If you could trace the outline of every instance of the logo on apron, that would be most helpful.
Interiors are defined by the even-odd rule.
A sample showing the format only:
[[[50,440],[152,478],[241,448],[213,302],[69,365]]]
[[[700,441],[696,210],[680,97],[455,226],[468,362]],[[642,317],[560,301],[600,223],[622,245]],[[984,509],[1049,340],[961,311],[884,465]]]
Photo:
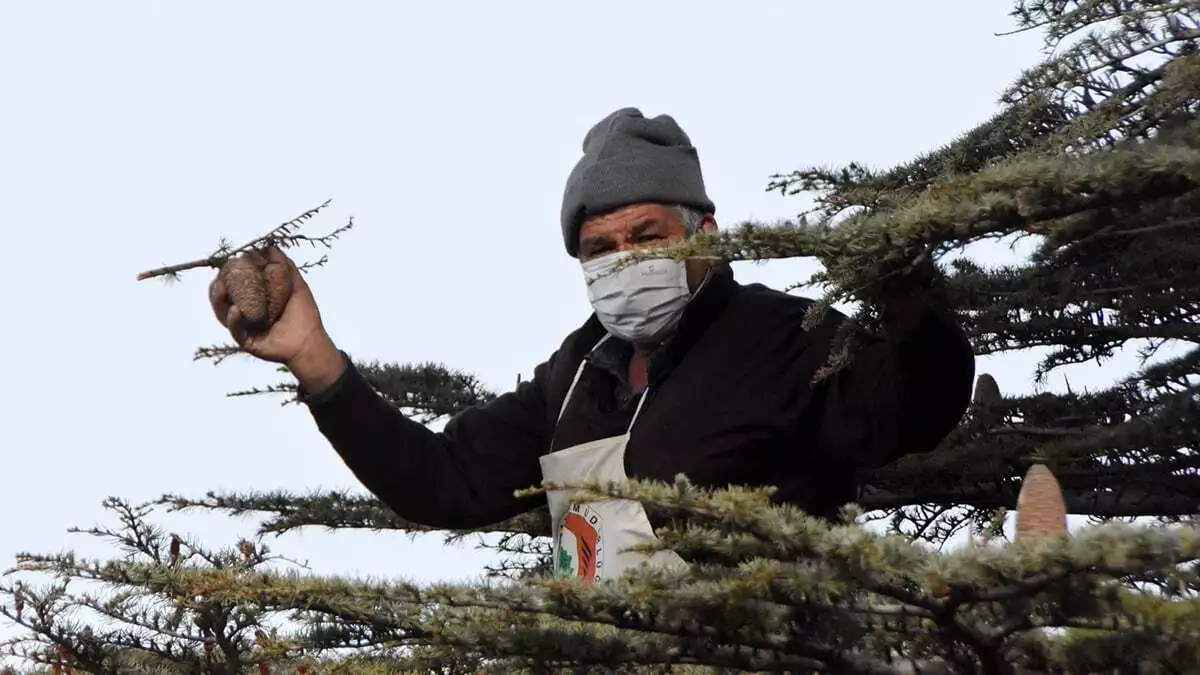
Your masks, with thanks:
[[[591,582],[599,579],[603,564],[604,542],[601,534],[602,520],[599,513],[586,504],[572,504],[568,511],[564,514],[558,534],[558,555],[555,564],[557,574],[561,576],[579,576]]]

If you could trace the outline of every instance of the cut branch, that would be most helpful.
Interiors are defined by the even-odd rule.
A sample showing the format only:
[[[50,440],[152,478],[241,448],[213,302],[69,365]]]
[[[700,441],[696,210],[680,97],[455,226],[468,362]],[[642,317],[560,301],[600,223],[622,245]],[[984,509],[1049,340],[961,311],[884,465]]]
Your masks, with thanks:
[[[312,246],[330,247],[334,241],[352,228],[354,223],[352,218],[345,224],[324,235],[312,236],[297,233],[301,226],[331,204],[331,199],[274,228],[269,232],[240,246],[234,247],[223,244],[212,254],[206,257],[186,262],[165,266],[142,272],[136,276],[139,281],[157,277],[174,277],[186,270],[206,267],[211,268],[220,268],[228,260],[240,254],[253,250],[262,250],[273,246],[284,249],[307,243]],[[323,256],[319,261],[297,265],[302,271],[321,266],[327,261]]]

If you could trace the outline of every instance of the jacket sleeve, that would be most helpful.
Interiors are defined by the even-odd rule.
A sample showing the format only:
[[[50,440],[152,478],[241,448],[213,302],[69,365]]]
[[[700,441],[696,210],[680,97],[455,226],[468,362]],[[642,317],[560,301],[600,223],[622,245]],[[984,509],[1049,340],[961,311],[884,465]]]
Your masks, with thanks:
[[[487,526],[544,504],[544,498],[517,499],[512,492],[541,484],[539,457],[547,443],[545,384],[553,358],[537,367],[534,378],[486,404],[464,410],[451,419],[439,433],[409,418],[372,388],[345,353],[348,365],[342,377],[333,385],[313,396],[301,395],[319,429],[361,483],[400,517],[432,528],[465,529]]]
[[[881,334],[860,334],[849,364],[817,385],[813,393],[815,409],[815,454],[820,461],[861,470],[881,467],[905,455],[932,451],[958,425],[970,402],[975,369],[973,349],[953,314],[938,301],[924,305],[907,320],[903,329],[885,324]],[[845,317],[832,312],[821,328],[822,339],[830,340]]]

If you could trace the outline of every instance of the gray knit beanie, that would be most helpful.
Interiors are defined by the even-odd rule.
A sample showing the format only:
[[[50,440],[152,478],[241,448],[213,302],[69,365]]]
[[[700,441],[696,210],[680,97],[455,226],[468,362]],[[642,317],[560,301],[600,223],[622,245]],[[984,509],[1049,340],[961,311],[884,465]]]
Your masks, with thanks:
[[[634,203],[649,202],[690,206],[712,214],[716,208],[706,194],[698,155],[689,138],[672,117],[663,114],[647,120],[637,108],[622,108],[610,114],[591,128],[585,137],[582,146],[584,155],[571,172],[565,186],[561,215],[561,223],[565,246],[572,257],[578,257],[579,232],[584,220]]]

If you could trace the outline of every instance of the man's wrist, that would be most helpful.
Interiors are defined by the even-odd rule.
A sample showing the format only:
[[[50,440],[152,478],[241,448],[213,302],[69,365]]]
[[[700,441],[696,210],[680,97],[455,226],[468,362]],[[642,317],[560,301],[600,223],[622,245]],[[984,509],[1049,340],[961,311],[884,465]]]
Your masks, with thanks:
[[[347,367],[346,359],[327,334],[323,331],[314,337],[311,344],[307,344],[296,356],[285,365],[297,380],[300,387],[310,396],[317,395],[338,381]]]

